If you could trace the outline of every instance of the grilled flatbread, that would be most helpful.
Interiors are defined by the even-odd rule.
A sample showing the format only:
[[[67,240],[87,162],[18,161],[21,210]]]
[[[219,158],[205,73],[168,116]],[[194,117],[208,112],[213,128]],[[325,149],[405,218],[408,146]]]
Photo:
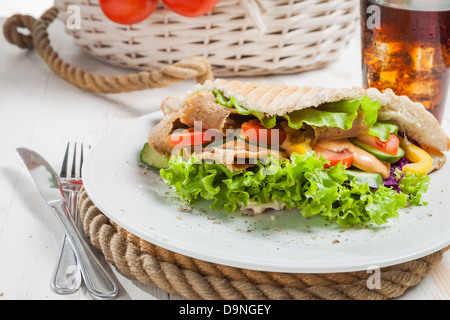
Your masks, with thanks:
[[[320,148],[335,143],[340,143],[353,153],[353,158],[372,164],[376,163],[380,170],[377,171],[384,179],[379,186],[383,185],[394,174],[390,167],[399,157],[393,161],[385,160],[372,154],[359,155],[350,148],[356,147],[348,140],[368,133],[370,127],[365,120],[367,113],[358,111],[350,122],[351,128],[304,125],[295,129],[288,127],[287,119],[292,112],[318,108],[327,104],[348,100],[358,100],[367,97],[380,103],[376,121],[389,122],[398,127],[398,138],[410,141],[428,154],[427,173],[437,170],[446,163],[446,153],[450,147],[450,140],[433,115],[426,110],[422,104],[411,101],[407,96],[397,96],[390,88],[382,92],[374,88],[364,89],[358,87],[338,89],[317,87],[248,83],[218,79],[196,86],[194,90],[183,95],[168,98],[163,101],[161,107],[164,117],[159,124],[150,130],[147,142],[159,163],[176,150],[169,142],[169,138],[175,130],[186,128],[194,129],[196,122],[201,122],[203,129],[215,129],[221,136],[226,137],[229,130],[241,129],[242,124],[252,119],[274,119],[289,137],[295,136],[296,147],[304,141]],[[211,161],[223,163],[229,171],[243,172],[253,165],[251,160],[272,157],[280,159],[289,158],[290,154],[285,150],[273,150],[259,146],[256,151],[247,139],[228,142],[221,142],[208,147],[201,146],[198,158],[205,162]],[[260,213],[270,208],[281,211],[287,204],[272,200],[263,202],[250,198],[246,204],[238,203],[242,209],[251,209],[255,213]],[[229,101],[235,101],[239,108],[223,104],[217,96],[217,92]],[[353,159],[353,165],[360,169]],[[376,217],[375,222],[380,223]]]
[[[261,112],[268,116],[280,116],[298,110],[317,107],[325,103],[334,102],[345,100],[358,99],[366,95],[373,100],[378,100],[381,104],[378,114],[378,120],[390,121],[398,125],[400,133],[413,140],[429,153],[433,159],[433,166],[429,172],[436,170],[443,166],[446,161],[445,153],[450,147],[450,140],[434,116],[425,109],[421,103],[411,101],[407,96],[397,96],[392,90],[388,89],[382,92],[374,88],[366,90],[357,87],[340,89],[313,87],[306,87],[252,83],[245,83],[238,81],[228,81],[219,79],[212,82],[208,81],[201,85],[197,85],[194,90],[185,95],[164,100],[161,107],[165,115],[160,125],[151,130],[148,141],[155,149],[162,153],[170,153],[171,149],[168,145],[168,137],[173,130],[183,125],[192,126],[195,121],[201,121],[204,129],[217,129],[222,132],[238,127],[238,121],[239,115],[234,110],[221,105],[216,102],[211,90],[218,90],[228,99],[234,97],[239,105],[245,109]],[[339,129],[319,128],[316,134],[320,134],[324,138],[338,137],[343,138],[356,134],[359,127],[356,122],[362,119],[355,119],[355,124],[350,130],[346,131]]]

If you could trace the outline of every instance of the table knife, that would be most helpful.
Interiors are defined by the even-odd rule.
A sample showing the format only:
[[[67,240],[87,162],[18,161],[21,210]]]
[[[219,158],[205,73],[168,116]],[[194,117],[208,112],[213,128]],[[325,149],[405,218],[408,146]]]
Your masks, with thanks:
[[[60,222],[69,240],[73,247],[87,289],[94,299],[116,299],[119,293],[119,287],[99,261],[83,238],[76,226],[69,212],[68,205],[65,199],[60,180],[56,173],[44,158],[34,151],[24,148],[17,148],[17,151],[25,164],[33,179],[40,193]]]

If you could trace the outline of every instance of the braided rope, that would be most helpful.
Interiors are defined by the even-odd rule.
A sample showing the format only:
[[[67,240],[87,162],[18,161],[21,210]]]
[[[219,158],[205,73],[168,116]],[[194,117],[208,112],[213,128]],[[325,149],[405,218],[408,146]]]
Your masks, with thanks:
[[[15,15],[9,18],[5,23],[3,27],[4,34],[7,41],[23,49],[31,49],[34,47],[39,54],[53,72],[70,83],[82,89],[93,92],[100,93],[122,93],[157,88],[167,87],[173,84],[189,79],[193,78],[196,82],[201,83],[213,79],[212,69],[210,64],[204,57],[194,57],[175,63],[160,70],[156,70],[151,72],[142,72],[125,76],[110,76],[106,77],[99,75],[94,75],[79,68],[73,66],[61,59],[50,43],[49,35],[47,31],[48,27],[57,17],[59,12],[57,8],[52,7],[44,13],[39,20],[27,15]],[[17,28],[26,28],[30,31],[30,35],[25,35],[19,32]]]
[[[18,33],[18,28],[25,28],[29,30],[32,30],[35,20],[32,16],[26,15],[18,15],[18,14],[11,17],[5,22],[3,27],[4,35],[7,41],[18,46],[19,48],[24,49],[29,49],[33,48],[33,39],[31,35],[25,35],[19,32]]]
[[[370,274],[364,271],[344,273],[312,274],[299,274],[266,272],[236,268],[207,262],[175,253],[147,242],[133,235],[103,215],[90,199],[83,188],[79,196],[79,207],[84,230],[93,245],[102,251],[107,261],[116,267],[120,272],[145,284],[159,288],[169,293],[179,295],[191,300],[266,300],[315,300],[319,299],[360,300],[384,300],[401,296],[407,288],[417,285],[424,276],[428,275],[436,264],[440,262],[447,248],[416,260],[381,269],[381,289],[368,289],[367,280]]]

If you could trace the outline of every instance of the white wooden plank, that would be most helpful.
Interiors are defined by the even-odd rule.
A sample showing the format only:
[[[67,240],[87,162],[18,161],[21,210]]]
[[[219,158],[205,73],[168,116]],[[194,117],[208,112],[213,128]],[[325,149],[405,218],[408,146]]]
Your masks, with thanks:
[[[83,92],[52,74],[34,51],[26,52],[0,41],[0,231],[0,299],[68,299],[79,300],[92,299],[84,289],[73,295],[61,296],[52,292],[49,285],[51,274],[62,239],[62,232],[56,220],[46,207],[16,153],[15,148],[21,146],[34,148],[44,155],[56,169],[60,166],[64,149],[68,140],[95,144],[111,132],[135,118],[159,109],[160,101],[168,96],[192,89],[193,80],[167,88],[117,95],[99,95]],[[263,77],[248,79],[269,82],[331,86],[360,85],[359,46],[358,36],[353,41],[338,62],[325,69],[296,75]],[[61,24],[56,23],[51,27],[52,42],[65,60],[100,74],[125,74],[133,71],[115,68],[93,59],[74,46],[70,37],[65,34]],[[417,286],[409,290],[401,299],[449,299],[450,257],[448,252],[440,265]],[[136,280],[127,278],[112,268],[112,272],[121,284],[122,293],[119,299],[180,299],[180,297],[170,295],[157,288],[147,286]],[[447,116],[446,127],[450,123]]]

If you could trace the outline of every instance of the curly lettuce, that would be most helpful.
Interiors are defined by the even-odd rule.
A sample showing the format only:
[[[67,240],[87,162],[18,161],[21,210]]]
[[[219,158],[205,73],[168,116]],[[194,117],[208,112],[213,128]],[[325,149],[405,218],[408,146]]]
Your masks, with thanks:
[[[381,141],[385,142],[385,141],[389,140],[390,134],[398,134],[398,126],[392,123],[388,122],[376,122],[371,128],[370,126],[369,133],[370,135],[378,137]]]
[[[244,115],[252,115],[259,119],[262,124],[267,128],[273,128],[276,124],[276,116],[267,117],[264,113],[254,110],[248,110],[240,106],[236,101],[235,97],[230,98],[232,99],[227,99],[221,92],[216,90],[212,90],[212,91],[216,97],[216,101],[221,105],[226,107],[235,109],[239,114]]]
[[[364,115],[363,123],[370,128],[377,122],[378,110],[381,106],[380,102],[376,100],[372,100],[366,95],[359,99],[343,100],[329,103],[325,103],[315,108],[308,108],[291,112],[282,116],[288,121],[288,126],[294,129],[300,129],[304,123],[316,127],[321,127],[340,128],[344,130],[349,130],[352,126],[353,122],[361,111]],[[273,128],[276,124],[276,116],[267,117],[263,112],[252,110],[248,110],[240,106],[236,101],[235,97],[228,99],[219,90],[213,90],[217,103],[230,108],[234,108],[240,115],[252,115],[258,118],[266,128]]]
[[[426,178],[421,176],[403,177],[400,183],[406,192],[398,192],[391,188],[383,186],[377,189],[370,188],[367,183],[361,184],[353,180],[349,181],[345,172],[345,167],[341,164],[328,168],[323,167],[327,161],[322,158],[318,159],[313,152],[301,156],[293,152],[289,161],[270,158],[245,170],[232,172],[222,164],[202,162],[193,155],[187,159],[181,156],[171,156],[168,168],[160,170],[160,174],[167,184],[173,186],[177,194],[183,199],[191,203],[199,199],[212,200],[211,209],[224,209],[230,213],[238,209],[242,203],[246,207],[250,201],[260,204],[275,201],[285,204],[287,209],[297,208],[303,217],[319,216],[329,221],[334,221],[343,228],[364,223],[373,223],[380,225],[385,223],[392,218],[398,217],[398,210],[409,204],[419,204],[421,196],[426,190]]]
[[[422,200],[422,196],[428,189],[430,181],[430,177],[426,174],[422,173],[403,172],[396,168],[395,172],[396,178],[398,182],[399,188],[401,192],[407,194],[411,205],[424,205],[429,204]]]
[[[291,112],[282,116],[288,120],[288,125],[294,129],[300,129],[304,123],[312,126],[319,127],[339,128],[345,130],[349,130],[352,126],[354,121],[360,112],[364,113],[364,118],[363,122],[370,127],[374,125],[377,120],[378,110],[381,105],[379,101],[372,101],[369,97],[365,96],[360,99],[343,100],[335,102],[322,104],[316,108],[308,108]]]

